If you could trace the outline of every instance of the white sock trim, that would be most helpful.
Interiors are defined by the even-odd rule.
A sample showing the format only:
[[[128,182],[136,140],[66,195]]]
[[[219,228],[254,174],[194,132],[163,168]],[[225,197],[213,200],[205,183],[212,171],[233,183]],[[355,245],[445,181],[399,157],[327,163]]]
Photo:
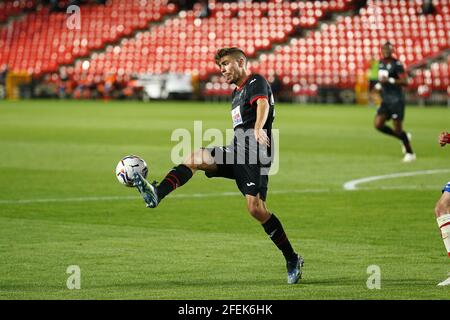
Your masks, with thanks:
[[[440,229],[443,241],[446,249],[449,256],[450,258],[450,214],[445,214],[443,215],[438,217],[437,220],[438,225]]]
[[[440,216],[436,218],[439,228],[440,228],[444,225],[448,223],[450,223],[450,214],[445,214]]]

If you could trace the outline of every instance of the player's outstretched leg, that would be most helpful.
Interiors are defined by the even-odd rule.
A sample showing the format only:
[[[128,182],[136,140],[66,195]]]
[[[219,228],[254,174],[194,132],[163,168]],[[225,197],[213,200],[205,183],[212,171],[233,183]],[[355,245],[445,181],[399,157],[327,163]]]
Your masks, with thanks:
[[[437,203],[435,209],[435,213],[437,222],[440,229],[441,234],[449,259],[450,257],[450,181],[444,189],[441,197]],[[440,286],[445,286],[450,285],[450,278],[449,278],[438,284]]]
[[[280,221],[273,213],[271,214],[267,209],[264,202],[258,197],[246,195],[247,201],[247,208],[251,215],[261,223],[265,231],[273,242],[282,253],[286,259],[287,275],[287,280],[288,284],[294,284],[298,283],[302,275],[302,269],[304,262],[303,258],[294,251]]]
[[[158,198],[161,200],[165,197],[170,193],[179,187],[183,186],[186,183],[192,178],[193,174],[193,170],[184,164],[181,164],[171,169],[168,173],[167,173],[165,177],[158,186],[157,189]]]
[[[155,208],[161,201],[165,197],[171,192],[187,183],[192,177],[196,170],[207,170],[211,171],[218,170],[211,155],[206,149],[200,149],[190,154],[183,163],[171,169],[160,183],[157,186],[155,182],[151,184],[140,175],[135,173],[134,178],[135,185],[149,208]]]

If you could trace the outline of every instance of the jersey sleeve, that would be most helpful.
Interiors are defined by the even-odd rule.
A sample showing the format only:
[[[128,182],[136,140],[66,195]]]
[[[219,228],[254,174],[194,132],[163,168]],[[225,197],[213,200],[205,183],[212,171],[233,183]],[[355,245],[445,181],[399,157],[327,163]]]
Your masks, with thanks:
[[[255,105],[257,100],[260,98],[265,98],[269,100],[269,95],[268,84],[266,80],[261,76],[259,75],[255,75],[249,82],[248,94],[249,96],[250,105]]]

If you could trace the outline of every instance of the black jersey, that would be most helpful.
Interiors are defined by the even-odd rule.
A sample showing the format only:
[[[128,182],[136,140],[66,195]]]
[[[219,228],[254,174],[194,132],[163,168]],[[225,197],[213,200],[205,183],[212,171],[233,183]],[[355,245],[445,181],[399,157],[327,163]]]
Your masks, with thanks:
[[[381,94],[383,101],[387,103],[394,102],[401,100],[404,100],[404,94],[401,86],[397,84],[393,84],[388,82],[382,85],[382,89]],[[401,74],[405,73],[405,70],[402,64],[399,60],[393,58],[391,59],[384,59],[380,60],[379,65],[379,70],[384,70],[388,72],[388,77],[390,78],[399,79]]]
[[[258,74],[249,75],[242,85],[234,90],[232,96],[232,108],[231,112],[234,130],[240,128],[245,130],[248,129],[254,129],[254,125],[257,117],[257,110],[256,103],[257,99],[263,97],[267,98],[270,107],[268,117],[264,125],[263,129],[266,129],[269,137],[271,132],[272,124],[274,117],[274,100],[271,88],[265,78]]]
[[[272,138],[272,124],[275,116],[274,105],[274,100],[271,88],[265,78],[258,74],[252,74],[246,78],[242,85],[234,90],[232,96],[232,107],[231,112],[234,131],[235,132],[233,145],[235,153],[238,158],[238,163],[256,163],[270,166],[273,155],[272,150],[274,142]],[[267,135],[271,141],[270,146],[260,146],[256,141],[253,134],[254,127],[257,117],[257,102],[258,98],[267,98],[269,105],[269,111],[267,119],[263,127],[266,131]]]

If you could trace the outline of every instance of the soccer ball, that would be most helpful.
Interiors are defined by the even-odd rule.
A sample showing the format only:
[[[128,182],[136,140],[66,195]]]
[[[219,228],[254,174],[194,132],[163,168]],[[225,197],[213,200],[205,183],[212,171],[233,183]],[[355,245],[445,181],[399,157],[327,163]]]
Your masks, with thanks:
[[[120,160],[116,167],[116,176],[119,182],[124,185],[128,187],[134,187],[133,178],[133,172],[137,172],[141,174],[146,179],[148,172],[148,168],[146,163],[143,159],[136,155],[130,155],[125,157]]]

